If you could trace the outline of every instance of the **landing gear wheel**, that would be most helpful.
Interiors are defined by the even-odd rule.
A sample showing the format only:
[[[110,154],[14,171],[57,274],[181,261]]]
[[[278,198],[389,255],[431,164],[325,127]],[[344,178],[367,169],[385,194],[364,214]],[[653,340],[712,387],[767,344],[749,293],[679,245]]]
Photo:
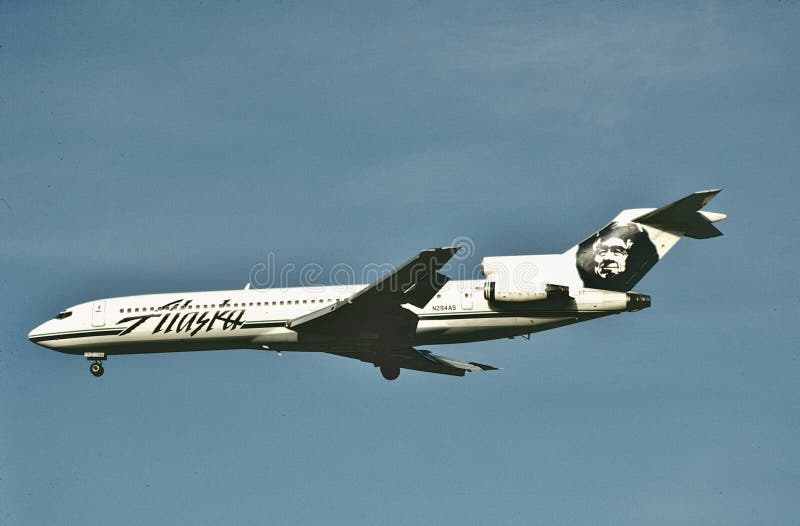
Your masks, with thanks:
[[[388,365],[381,365],[380,369],[382,376],[387,380],[394,380],[398,378],[400,374],[400,368],[396,366]]]
[[[90,365],[90,371],[95,377],[99,377],[103,375],[104,373],[104,369],[101,363],[100,362],[96,362]]]

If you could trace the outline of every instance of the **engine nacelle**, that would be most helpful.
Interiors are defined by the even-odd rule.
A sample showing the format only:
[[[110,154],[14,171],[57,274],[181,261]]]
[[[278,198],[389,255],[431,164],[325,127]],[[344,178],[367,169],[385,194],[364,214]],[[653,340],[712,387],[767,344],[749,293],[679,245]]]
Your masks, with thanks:
[[[531,302],[547,300],[563,300],[569,298],[569,287],[558,285],[547,284],[543,290],[509,290],[497,287],[496,281],[486,281],[484,287],[484,298],[490,302],[505,302],[516,303]]]

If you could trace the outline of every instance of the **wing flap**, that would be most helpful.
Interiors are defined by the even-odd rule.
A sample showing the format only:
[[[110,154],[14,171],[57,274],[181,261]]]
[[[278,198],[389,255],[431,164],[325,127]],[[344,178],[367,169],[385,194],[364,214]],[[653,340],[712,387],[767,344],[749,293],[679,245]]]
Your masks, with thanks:
[[[449,368],[453,368],[473,372],[493,370],[498,370],[498,368],[488,365],[475,362],[460,361],[440,355],[436,355],[426,350],[410,349],[413,351],[419,356],[420,356],[435,364]]]
[[[378,366],[388,362],[401,368],[455,376],[464,376],[466,372],[472,372],[498,370],[498,368],[488,365],[472,362],[462,361],[434,354],[426,350],[409,348],[394,350],[387,353],[381,353],[376,351],[356,352],[329,352],[332,354],[360,360]]]

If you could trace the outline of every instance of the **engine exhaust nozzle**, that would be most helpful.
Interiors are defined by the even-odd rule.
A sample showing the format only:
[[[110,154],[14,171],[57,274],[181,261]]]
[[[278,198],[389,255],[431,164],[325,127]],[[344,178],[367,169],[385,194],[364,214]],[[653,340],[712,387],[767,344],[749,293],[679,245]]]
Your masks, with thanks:
[[[626,310],[630,312],[634,312],[643,309],[651,307],[651,300],[650,296],[633,292],[627,292],[627,305]]]

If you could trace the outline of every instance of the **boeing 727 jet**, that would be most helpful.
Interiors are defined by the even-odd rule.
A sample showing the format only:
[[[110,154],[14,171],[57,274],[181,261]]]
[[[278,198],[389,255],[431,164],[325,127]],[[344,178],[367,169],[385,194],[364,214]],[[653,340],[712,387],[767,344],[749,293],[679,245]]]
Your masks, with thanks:
[[[417,346],[459,343],[522,336],[614,314],[649,308],[651,297],[631,290],[641,279],[683,236],[701,239],[722,235],[713,224],[726,215],[701,210],[720,190],[708,190],[695,193],[658,209],[625,209],[604,227],[562,254],[485,257],[481,263],[484,278],[477,280],[452,280],[440,272],[459,247],[430,248],[370,285],[232,290],[144,295],[100,299],[66,308],[28,334],[32,342],[60,352],[83,356],[91,361],[90,372],[97,377],[104,375],[103,361],[111,355],[230,349],[323,352],[373,363],[387,380],[396,380],[402,368],[462,377],[466,372],[492,370],[496,367],[439,356]]]

